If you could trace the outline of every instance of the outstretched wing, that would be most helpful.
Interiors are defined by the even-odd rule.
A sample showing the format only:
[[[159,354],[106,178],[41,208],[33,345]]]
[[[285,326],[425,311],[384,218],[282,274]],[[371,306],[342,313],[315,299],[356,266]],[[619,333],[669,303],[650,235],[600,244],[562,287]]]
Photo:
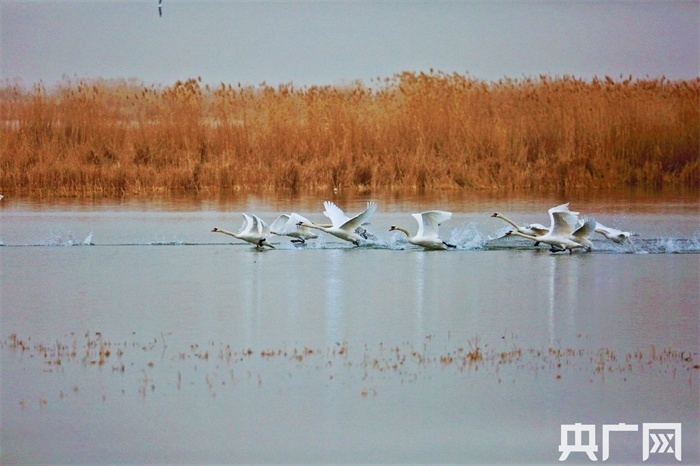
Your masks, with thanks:
[[[577,238],[588,238],[595,230],[597,225],[598,225],[594,218],[586,218],[582,226],[577,229],[571,235]]]
[[[367,221],[375,211],[378,205],[374,202],[368,202],[367,207],[364,211],[354,217],[349,219],[340,226],[343,229],[349,231],[353,231]],[[335,227],[335,221],[334,224]]]
[[[282,236],[287,234],[289,230],[290,215],[285,214],[281,214],[274,220],[270,226],[270,230],[273,234]]]
[[[419,224],[419,228],[416,236],[438,237],[438,230],[441,223],[450,219],[453,213],[449,212],[436,210],[430,210],[432,211],[427,211],[420,214],[412,214]]]
[[[244,220],[243,224],[238,232],[239,235],[250,234],[251,230],[252,232],[255,225],[255,222],[253,218],[249,215],[245,213],[243,213]]]
[[[540,224],[536,223],[532,224],[529,224],[525,227],[531,230],[531,231],[535,233],[536,236],[541,236],[546,234],[550,231],[549,230],[548,228]]]
[[[331,201],[325,201],[324,204],[326,210],[322,213],[331,220],[333,227],[339,227],[348,221],[349,219],[341,209]]]
[[[253,215],[254,218],[256,223],[256,230],[259,236],[266,237],[270,234],[270,229],[267,223],[259,217],[257,215]]]
[[[577,222],[579,213],[575,212],[569,210],[569,203],[566,203],[549,209],[548,212],[550,216],[551,224],[551,233],[559,235],[570,235],[573,231]]]

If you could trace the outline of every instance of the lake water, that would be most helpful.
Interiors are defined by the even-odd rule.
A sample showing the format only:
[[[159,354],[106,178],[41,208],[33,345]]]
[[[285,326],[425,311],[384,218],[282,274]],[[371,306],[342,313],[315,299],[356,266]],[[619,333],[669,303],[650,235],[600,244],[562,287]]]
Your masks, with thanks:
[[[562,425],[594,425],[596,457],[603,459],[603,425],[624,423],[638,428],[610,433],[609,463],[642,463],[646,423],[681,423],[683,463],[699,463],[700,207],[697,194],[609,194],[588,198],[477,196],[453,193],[423,195],[385,194],[330,197],[349,214],[359,212],[370,198],[380,204],[369,228],[378,238],[373,245],[356,248],[326,235],[300,248],[285,238],[272,237],[277,249],[260,251],[231,237],[210,233],[213,226],[236,231],[242,222],[241,212],[254,212],[270,223],[279,213],[295,211],[321,223],[323,196],[254,195],[215,199],[175,198],[111,201],[41,201],[6,197],[0,202],[1,408],[0,463],[430,463],[557,463],[561,445],[575,445],[574,432],[562,443]],[[497,210],[519,222],[548,223],[547,208],[570,200],[572,208],[609,226],[640,232],[630,245],[617,245],[596,234],[593,253],[555,254],[521,239],[499,239],[508,225],[489,216]],[[410,213],[435,208],[453,211],[453,218],[441,226],[442,238],[459,246],[455,251],[426,252],[408,244],[400,234],[387,231],[393,223],[417,230]],[[675,433],[668,424],[650,443],[649,463],[676,463]],[[591,462],[585,452],[573,450],[564,463]]]

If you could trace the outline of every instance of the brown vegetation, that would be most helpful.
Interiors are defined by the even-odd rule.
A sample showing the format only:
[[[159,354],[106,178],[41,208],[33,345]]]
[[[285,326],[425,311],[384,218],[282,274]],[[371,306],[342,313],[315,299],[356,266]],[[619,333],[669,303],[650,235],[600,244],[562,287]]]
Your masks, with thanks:
[[[68,80],[50,90],[38,83],[30,90],[9,83],[0,89],[0,191],[45,195],[124,195],[187,190],[214,193],[236,190],[401,189],[561,190],[675,186],[696,188],[700,183],[700,78],[691,81],[594,79],[586,81],[570,77],[552,77],[484,82],[462,74],[406,72],[365,84],[317,87],[221,85],[214,89],[195,78],[166,87],[146,86],[134,81]]]

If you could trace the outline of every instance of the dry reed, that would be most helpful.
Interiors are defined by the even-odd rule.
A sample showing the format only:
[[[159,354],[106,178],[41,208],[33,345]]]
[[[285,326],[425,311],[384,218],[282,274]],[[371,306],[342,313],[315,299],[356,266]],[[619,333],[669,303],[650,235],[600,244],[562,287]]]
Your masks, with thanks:
[[[587,81],[565,76],[484,82],[465,75],[436,72],[424,73],[405,72],[364,84],[319,87],[221,85],[213,88],[194,78],[167,87],[145,86],[136,80],[66,80],[50,90],[38,83],[30,89],[7,83],[0,90],[0,192],[42,195],[75,196],[150,194],[185,190],[215,193],[239,190],[405,189],[558,190],[672,186],[696,189],[700,182],[700,78],[684,81],[597,78]]]

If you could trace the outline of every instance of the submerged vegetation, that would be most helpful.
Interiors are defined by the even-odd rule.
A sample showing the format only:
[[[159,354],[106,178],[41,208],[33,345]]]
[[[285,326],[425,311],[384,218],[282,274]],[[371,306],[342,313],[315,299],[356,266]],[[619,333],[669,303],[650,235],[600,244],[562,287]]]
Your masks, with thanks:
[[[133,80],[65,80],[51,90],[38,83],[30,89],[9,83],[0,88],[0,192],[63,196],[124,195],[180,191],[200,191],[213,194],[238,190],[419,189],[536,190],[604,189],[634,186],[656,188],[667,186],[696,188],[700,183],[700,78],[687,81],[597,78],[587,81],[569,77],[549,77],[484,82],[465,75],[437,72],[423,73],[405,72],[363,84],[298,88],[291,84],[277,86],[207,85],[194,78],[167,87],[147,86]]]

